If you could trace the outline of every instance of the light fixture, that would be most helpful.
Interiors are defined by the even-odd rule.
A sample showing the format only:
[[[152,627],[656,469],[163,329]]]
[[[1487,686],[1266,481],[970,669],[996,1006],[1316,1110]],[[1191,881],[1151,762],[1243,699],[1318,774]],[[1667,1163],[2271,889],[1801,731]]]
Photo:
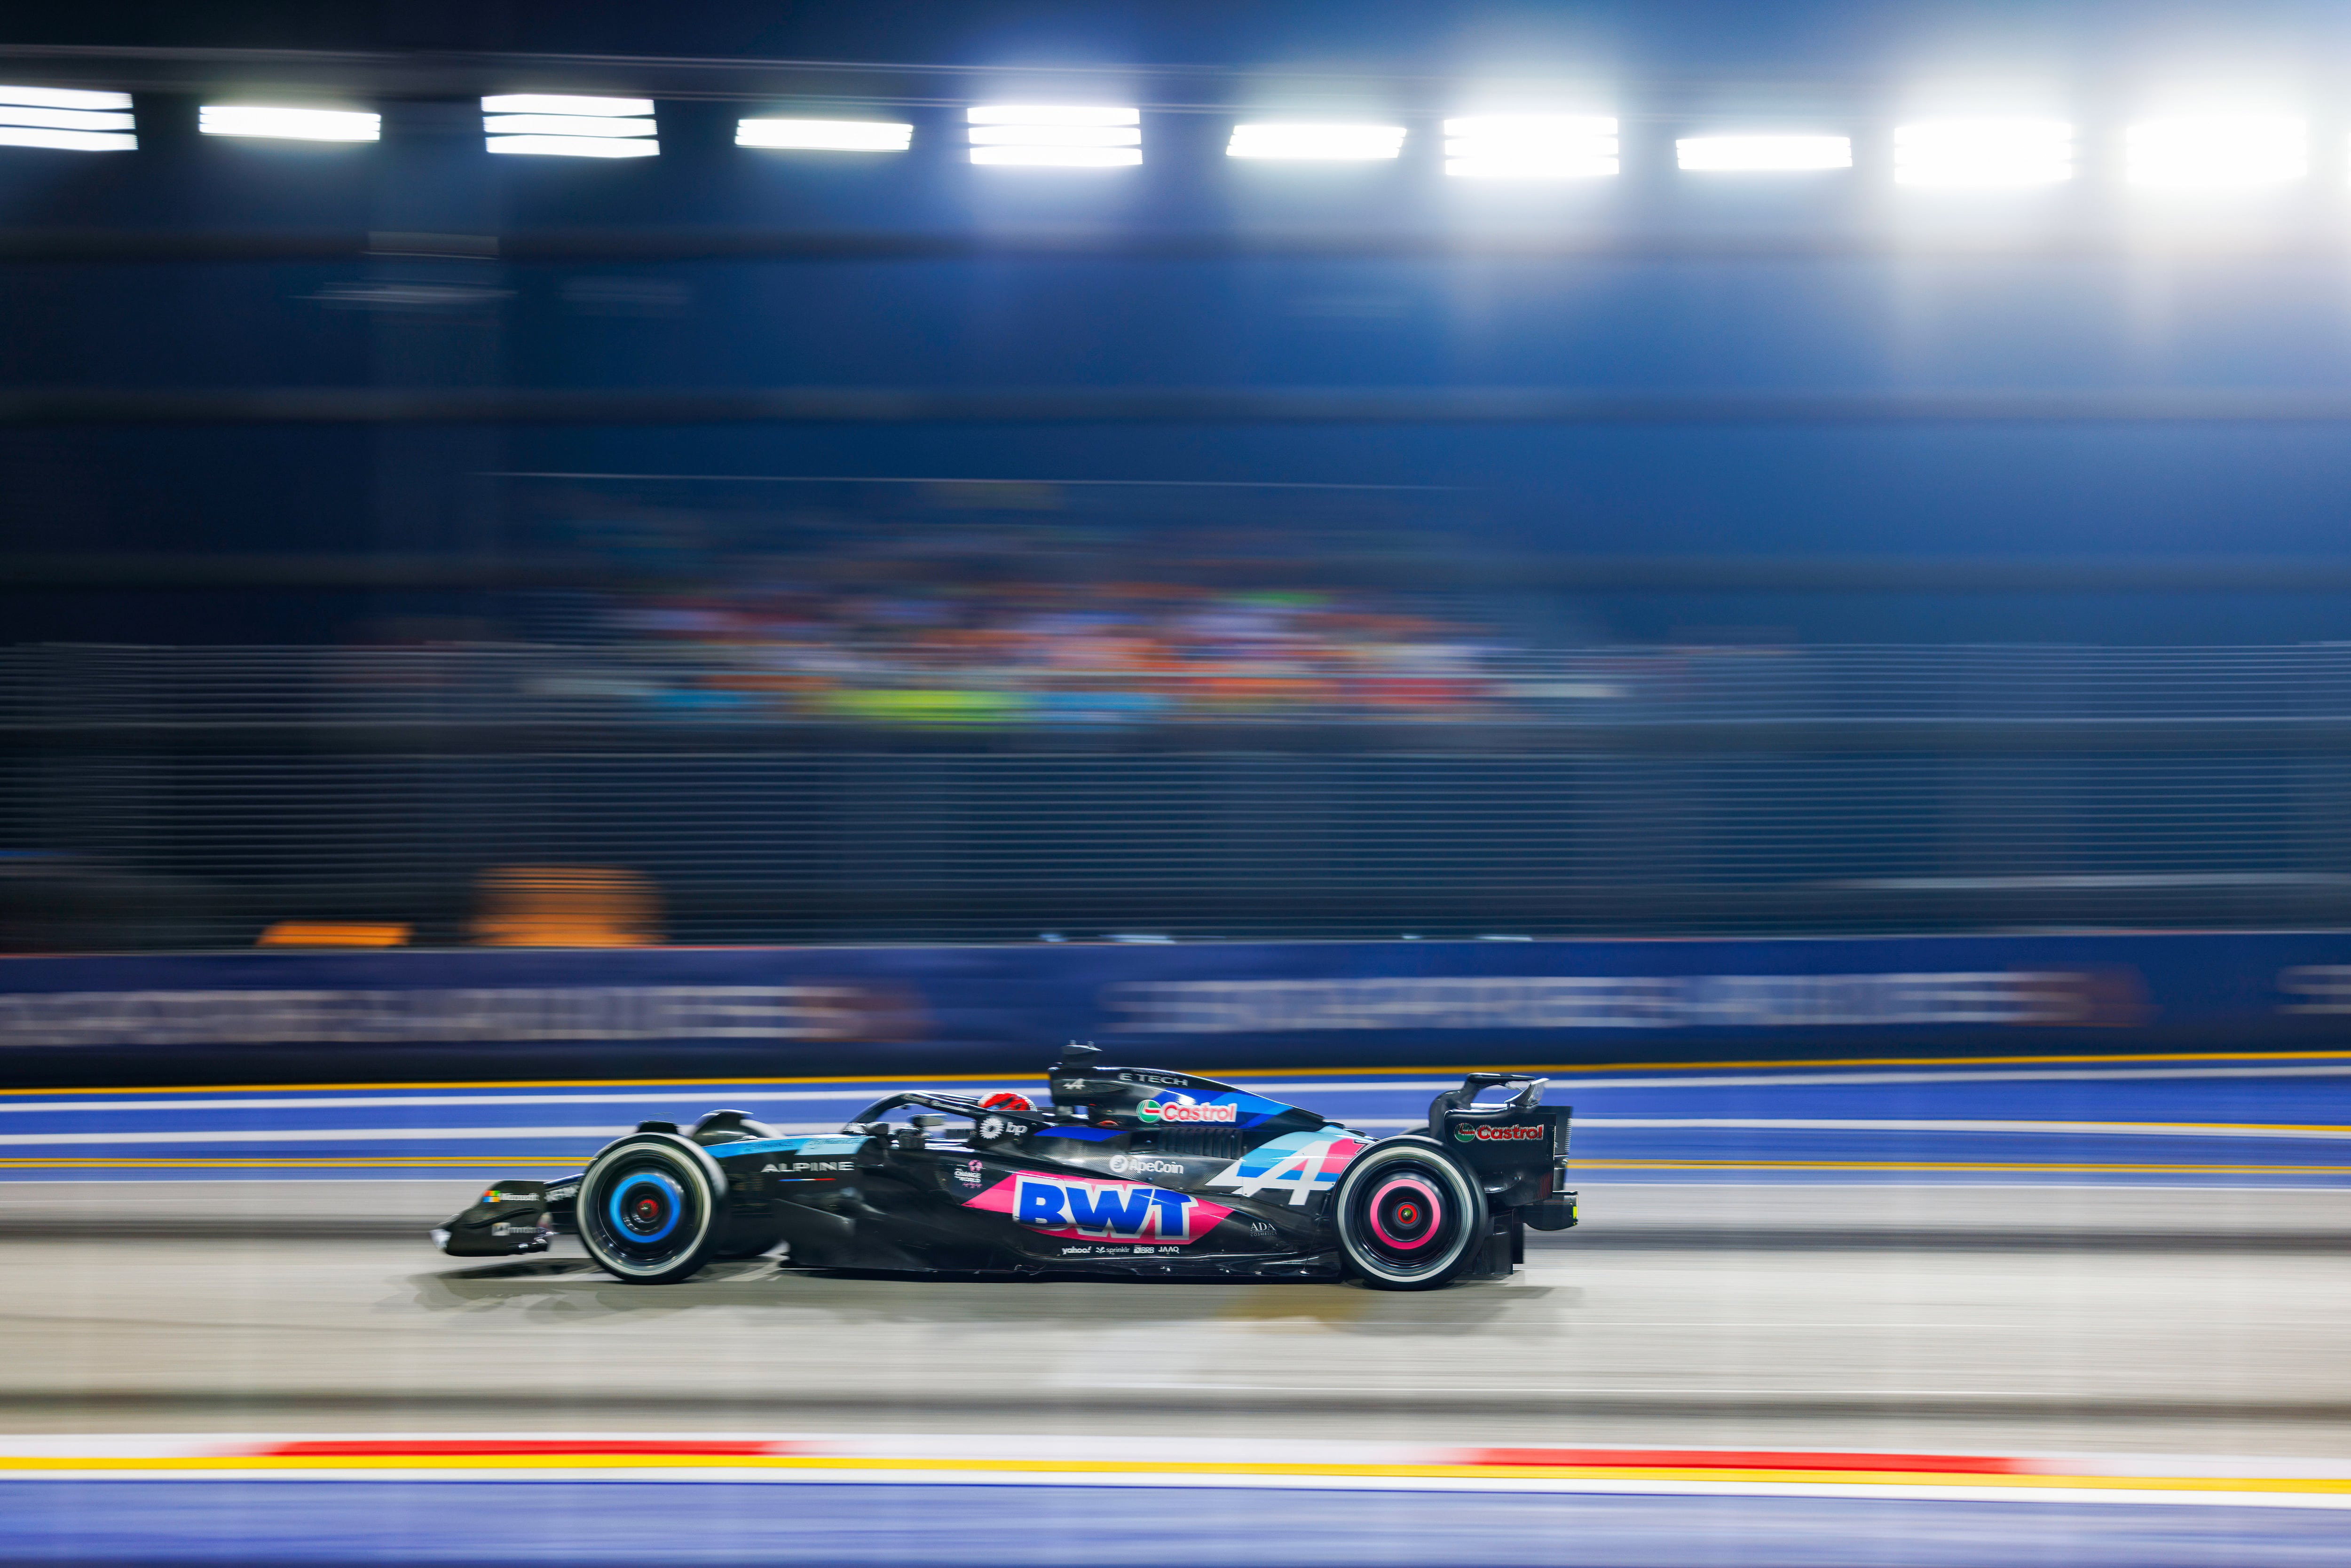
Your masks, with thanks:
[[[1815,171],[1846,169],[1852,166],[1851,142],[1848,137],[1833,135],[1739,134],[1679,139],[1676,143],[1677,166],[1684,171],[1762,172]]]
[[[2275,185],[2299,181],[2308,172],[2308,140],[2305,123],[2298,117],[2263,114],[2188,116],[2148,120],[2131,125],[2126,131],[2126,176],[2134,186],[2179,190],[2213,190]]]
[[[2031,118],[1978,118],[1927,121],[1897,126],[1894,132],[1894,178],[1896,184],[1924,187],[1959,188],[2030,187],[2066,183],[2073,178],[2074,128],[2065,120]]]
[[[1619,125],[1614,117],[1532,114],[1459,117],[1444,121],[1446,172],[1449,176],[1496,179],[1551,179],[1607,177],[1619,173]]]
[[[554,94],[507,94],[482,98],[486,150],[496,154],[622,158],[656,156],[660,151],[652,99]]]
[[[1235,124],[1227,147],[1228,157],[1272,161],[1364,162],[1397,159],[1407,131],[1402,126],[1353,123],[1260,122]]]
[[[746,118],[738,120],[736,138],[737,146],[793,150],[837,152],[903,152],[910,146],[913,126],[903,123],[787,118]]]
[[[372,142],[380,140],[380,118],[375,112],[313,108],[245,104],[204,104],[199,107],[198,131],[209,135],[333,142]]]
[[[981,165],[1099,168],[1134,166],[1142,162],[1139,113],[1133,106],[975,105],[967,111],[971,162]]]
[[[129,151],[137,148],[131,95],[123,92],[0,86],[0,145],[83,152]]]

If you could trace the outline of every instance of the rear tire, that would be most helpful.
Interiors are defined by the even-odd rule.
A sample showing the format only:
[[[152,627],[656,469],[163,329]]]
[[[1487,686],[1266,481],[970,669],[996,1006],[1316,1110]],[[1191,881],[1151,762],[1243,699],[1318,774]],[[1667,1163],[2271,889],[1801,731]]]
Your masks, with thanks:
[[[1439,1145],[1424,1135],[1408,1134],[1375,1144],[1346,1166],[1332,1201],[1338,1239],[1349,1270],[1368,1287],[1388,1290],[1429,1290],[1448,1284],[1476,1268],[1487,1242],[1489,1225],[1485,1194],[1473,1174]]]
[[[724,1226],[723,1185],[709,1156],[685,1140],[661,1134],[638,1134],[611,1145],[597,1156],[581,1178],[576,1211],[580,1237],[594,1261],[625,1283],[661,1284],[685,1280],[714,1259]]]

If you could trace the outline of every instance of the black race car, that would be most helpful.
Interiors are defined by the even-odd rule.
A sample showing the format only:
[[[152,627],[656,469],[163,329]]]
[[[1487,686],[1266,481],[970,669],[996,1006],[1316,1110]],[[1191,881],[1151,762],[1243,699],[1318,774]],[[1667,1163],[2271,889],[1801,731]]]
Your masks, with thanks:
[[[1223,1082],[1180,1072],[1097,1065],[1093,1047],[1072,1044],[1050,1071],[1049,1108],[1008,1092],[981,1098],[914,1091],[880,1099],[831,1135],[783,1136],[737,1111],[712,1111],[690,1130],[650,1121],[602,1149],[579,1176],[498,1182],[434,1236],[450,1255],[475,1259],[545,1251],[556,1233],[577,1233],[595,1261],[622,1281],[649,1285],[684,1280],[714,1260],[756,1257],[785,1245],[787,1267],[923,1275],[1358,1281],[1374,1288],[1412,1290],[1509,1275],[1522,1257],[1524,1227],[1554,1231],[1575,1224],[1575,1195],[1564,1188],[1570,1110],[1540,1104],[1544,1081],[1508,1073],[1475,1072],[1432,1102],[1426,1129],[1381,1139]],[[1481,1091],[1516,1085],[1507,1102],[1477,1105]]]

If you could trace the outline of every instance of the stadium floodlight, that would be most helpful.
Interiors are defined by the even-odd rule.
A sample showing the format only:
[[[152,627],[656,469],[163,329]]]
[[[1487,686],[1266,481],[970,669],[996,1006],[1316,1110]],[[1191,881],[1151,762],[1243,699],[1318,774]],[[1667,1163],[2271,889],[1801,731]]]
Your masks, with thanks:
[[[1846,169],[1852,166],[1851,139],[1838,135],[1740,134],[1679,139],[1676,143],[1677,166],[1684,171],[1755,172],[1802,172]]]
[[[615,158],[656,156],[659,151],[653,99],[555,94],[505,94],[482,98],[486,146],[492,153]]]
[[[83,152],[129,151],[137,148],[131,96],[122,92],[0,86],[0,145]]]
[[[484,116],[485,131],[496,134],[532,134],[586,137],[649,137],[656,134],[655,123],[650,120],[630,120],[540,114],[503,114]]]
[[[198,131],[210,135],[330,142],[372,142],[380,140],[380,118],[375,112],[296,107],[242,104],[200,104]]]
[[[659,155],[657,141],[568,135],[493,135],[486,139],[487,152],[502,154],[616,158],[647,157]]]
[[[1235,124],[1227,147],[1228,157],[1268,161],[1327,162],[1371,162],[1396,160],[1406,133],[1405,127],[1366,123],[1254,122]]]
[[[42,88],[21,86],[0,86],[0,105],[75,110],[129,111],[132,106],[131,95],[121,91]]]
[[[1444,121],[1446,168],[1447,176],[1495,179],[1553,179],[1610,177],[1619,173],[1619,135],[1617,120],[1609,116],[1514,114],[1454,118]]]
[[[971,162],[978,165],[1096,168],[1136,166],[1142,162],[1139,111],[1134,107],[1002,104],[972,106],[967,112]]]
[[[1980,118],[1927,121],[1897,126],[1894,132],[1894,178],[1896,184],[1941,188],[2003,188],[2042,186],[2067,183],[2074,176],[2074,127],[2065,120],[2032,118]]]
[[[2262,114],[2187,116],[2144,121],[2129,126],[2126,132],[2126,178],[2138,187],[2190,191],[2252,188],[2294,183],[2307,175],[2308,141],[2305,121],[2294,116]]]
[[[914,127],[904,123],[785,118],[746,118],[738,120],[736,140],[737,146],[789,150],[836,152],[901,152],[910,147]]]
[[[481,101],[484,113],[540,113],[608,118],[652,116],[655,109],[652,99],[569,95],[511,94],[485,97]]]

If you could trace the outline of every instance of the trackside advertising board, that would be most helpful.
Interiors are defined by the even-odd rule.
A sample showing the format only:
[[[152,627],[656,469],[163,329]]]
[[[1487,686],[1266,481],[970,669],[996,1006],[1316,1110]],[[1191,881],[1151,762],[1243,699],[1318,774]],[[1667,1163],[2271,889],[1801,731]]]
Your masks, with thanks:
[[[1521,1065],[1881,1054],[2322,1049],[2351,1039],[2351,932],[1829,939],[487,951],[0,957],[0,1082],[40,1084],[617,1076],[773,1076],[1033,1071],[1063,1040],[1089,1039],[1116,1057],[1205,1071],[1257,1067]]]

